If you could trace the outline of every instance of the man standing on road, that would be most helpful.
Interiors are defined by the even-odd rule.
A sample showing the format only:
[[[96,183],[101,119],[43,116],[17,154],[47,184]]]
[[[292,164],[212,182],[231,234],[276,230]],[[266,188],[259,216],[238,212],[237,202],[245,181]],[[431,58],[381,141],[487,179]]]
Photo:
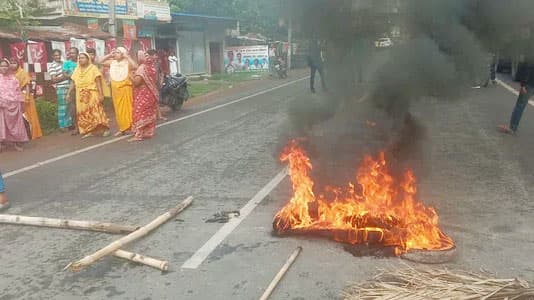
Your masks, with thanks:
[[[321,78],[321,82],[323,90],[327,91],[324,76],[323,60],[320,45],[318,40],[313,40],[310,46],[308,59],[308,63],[310,67],[311,74],[310,79],[310,89],[312,93],[315,93],[315,87],[314,89],[316,71],[318,71]]]
[[[62,54],[61,50],[56,49],[52,51],[54,60],[51,64],[48,71],[51,78],[52,83],[55,88],[57,97],[58,115],[58,123],[60,130],[65,131],[72,126],[72,119],[68,109],[67,97],[67,93],[69,89],[70,84],[68,80],[63,75],[63,67]]]
[[[529,100],[534,94],[534,66],[531,62],[527,62],[522,65],[519,71],[519,76],[521,84],[519,95],[512,113],[509,127],[506,125],[499,125],[498,128],[501,132],[510,134],[514,134],[517,130],[523,113],[527,105]]]

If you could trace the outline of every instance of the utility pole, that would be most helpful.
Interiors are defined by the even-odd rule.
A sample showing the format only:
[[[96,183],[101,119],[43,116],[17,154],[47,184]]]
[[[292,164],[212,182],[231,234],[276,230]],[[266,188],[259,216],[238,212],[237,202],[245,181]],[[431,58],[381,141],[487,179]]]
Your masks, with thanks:
[[[116,23],[115,4],[115,0],[109,0],[109,33],[114,37],[116,37],[117,33],[116,27]]]
[[[293,27],[292,8],[292,3],[293,2],[289,1],[290,9],[289,8],[288,21],[288,47],[287,62],[287,66],[288,70],[291,70],[291,58],[293,50],[292,43]]]

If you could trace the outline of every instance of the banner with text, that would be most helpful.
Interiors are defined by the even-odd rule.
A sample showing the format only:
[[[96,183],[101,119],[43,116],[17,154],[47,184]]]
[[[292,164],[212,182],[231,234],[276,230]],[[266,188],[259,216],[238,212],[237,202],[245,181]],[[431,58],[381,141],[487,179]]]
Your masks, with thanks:
[[[267,45],[257,45],[254,46],[227,47],[224,54],[224,58],[225,70],[227,73],[248,71],[258,71],[269,70],[269,53]]]

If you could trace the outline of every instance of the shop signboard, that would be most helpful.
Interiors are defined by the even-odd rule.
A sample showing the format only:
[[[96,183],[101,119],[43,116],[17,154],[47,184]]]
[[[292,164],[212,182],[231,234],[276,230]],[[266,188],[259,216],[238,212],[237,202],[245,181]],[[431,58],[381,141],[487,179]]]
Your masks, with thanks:
[[[139,18],[169,22],[171,21],[170,7],[167,1],[149,0],[138,0],[137,3],[137,10]]]
[[[66,15],[103,18],[109,16],[109,0],[64,0],[65,4],[64,6]],[[117,18],[128,19],[137,19],[137,0],[115,0],[115,13]]]

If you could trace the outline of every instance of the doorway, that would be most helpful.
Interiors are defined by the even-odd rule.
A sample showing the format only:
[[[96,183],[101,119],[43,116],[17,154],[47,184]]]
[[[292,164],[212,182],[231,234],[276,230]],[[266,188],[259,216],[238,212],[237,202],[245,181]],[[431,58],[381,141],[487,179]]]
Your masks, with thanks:
[[[221,43],[219,42],[211,42],[209,43],[210,55],[210,61],[211,73],[221,73],[222,71],[221,52]]]

